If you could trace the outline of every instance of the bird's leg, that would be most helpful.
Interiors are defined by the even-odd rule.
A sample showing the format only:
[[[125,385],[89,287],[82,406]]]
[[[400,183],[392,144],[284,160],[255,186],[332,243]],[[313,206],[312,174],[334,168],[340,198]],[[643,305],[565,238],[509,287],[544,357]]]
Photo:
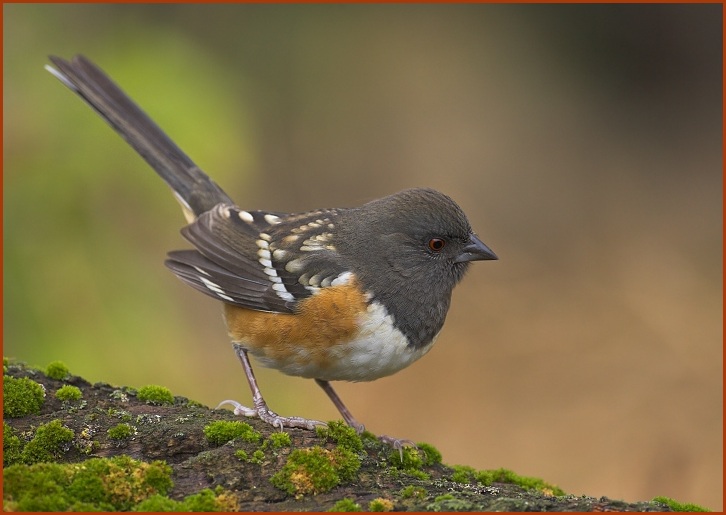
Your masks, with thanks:
[[[364,425],[358,422],[349,411],[328,381],[316,379],[316,382],[328,396],[343,417],[344,421],[360,435],[365,429]],[[403,453],[402,449],[405,445],[416,446],[413,441],[405,439],[400,439],[384,435],[376,437],[382,442],[387,444],[401,452],[401,458],[403,461]]]
[[[365,426],[357,421],[344,404],[328,381],[317,379],[315,379],[316,383],[320,386],[330,399],[343,417],[344,421],[358,433],[356,434],[361,434],[365,430]]]
[[[327,426],[323,422],[296,417],[283,417],[270,410],[262,395],[253,372],[246,350],[241,345],[234,343],[233,345],[236,353],[242,365],[252,393],[254,408],[250,408],[243,406],[237,402],[232,400],[226,400],[221,402],[217,407],[218,408],[226,404],[230,404],[234,406],[234,413],[237,415],[243,415],[247,417],[258,417],[265,422],[281,430],[285,427],[292,427],[312,430],[317,426]]]

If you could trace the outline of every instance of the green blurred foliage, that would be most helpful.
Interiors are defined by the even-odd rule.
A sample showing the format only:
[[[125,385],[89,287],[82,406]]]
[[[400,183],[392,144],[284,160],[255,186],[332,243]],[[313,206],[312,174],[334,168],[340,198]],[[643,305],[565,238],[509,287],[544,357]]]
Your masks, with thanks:
[[[100,118],[42,68],[48,56],[83,53],[101,65],[240,206],[285,211],[352,205],[410,186],[432,186],[450,194],[462,205],[482,239],[500,255],[500,261],[475,266],[457,290],[447,324],[432,354],[398,375],[367,385],[339,385],[338,392],[371,431],[435,443],[447,461],[486,469],[502,466],[556,482],[566,491],[640,500],[665,495],[720,509],[722,486],[722,5],[244,5],[4,4],[3,327],[4,353],[39,366],[60,359],[77,375],[121,385],[159,384],[212,406],[226,397],[249,403],[246,384],[226,337],[218,304],[181,284],[162,264],[166,251],[188,247],[177,231],[185,223],[165,185]],[[326,420],[339,416],[313,382],[256,370],[270,407],[281,413]]]

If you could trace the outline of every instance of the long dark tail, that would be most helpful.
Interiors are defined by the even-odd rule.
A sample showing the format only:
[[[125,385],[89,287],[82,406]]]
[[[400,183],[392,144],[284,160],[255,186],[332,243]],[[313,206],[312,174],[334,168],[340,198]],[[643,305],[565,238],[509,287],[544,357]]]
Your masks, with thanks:
[[[49,57],[56,68],[46,65],[46,69],[82,98],[100,115],[145,159],[173,190],[185,209],[188,218],[197,216],[221,202],[233,204],[233,202],[221,188],[215,183],[157,126],[102,70],[84,56],[78,55],[69,61],[53,56]]]

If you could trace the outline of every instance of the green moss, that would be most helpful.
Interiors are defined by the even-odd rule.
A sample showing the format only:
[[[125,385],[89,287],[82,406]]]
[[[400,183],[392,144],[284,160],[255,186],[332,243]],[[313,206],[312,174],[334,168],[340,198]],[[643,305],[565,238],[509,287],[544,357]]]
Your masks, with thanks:
[[[220,489],[216,490],[204,489],[198,493],[188,496],[181,501],[177,501],[161,495],[157,494],[150,497],[133,507],[132,511],[141,512],[230,512],[239,510],[238,502],[235,496],[229,492]]]
[[[712,511],[701,506],[695,504],[689,503],[680,503],[672,499],[667,497],[660,496],[654,498],[652,502],[657,502],[666,505],[676,512],[707,512]]]
[[[235,456],[242,461],[249,463],[258,464],[262,464],[265,459],[265,455],[263,451],[258,449],[252,453],[252,457],[244,450],[240,449],[235,452]]]
[[[200,512],[230,512],[240,510],[236,496],[230,492],[225,490],[221,487],[217,487],[215,490],[205,489],[198,493],[186,497],[181,503],[181,511]]]
[[[4,376],[3,381],[3,412],[5,417],[13,418],[22,417],[31,414],[39,414],[44,401],[45,391],[42,385],[28,378],[16,378],[9,376]]]
[[[49,363],[46,369],[45,373],[49,378],[59,380],[63,380],[70,376],[70,373],[68,368],[65,364],[60,361],[54,361]]]
[[[107,433],[110,438],[116,440],[123,440],[132,436],[135,434],[135,429],[130,425],[126,423],[121,423],[107,430]]]
[[[416,444],[416,445],[420,451],[422,451],[424,455],[423,458],[423,466],[431,466],[442,463],[442,455],[440,451],[432,445],[424,442],[420,442]]]
[[[420,480],[425,481],[430,479],[430,475],[427,473],[421,470],[409,469],[410,470],[406,470],[402,471],[404,472],[409,476]]]
[[[163,495],[155,494],[140,502],[140,503],[133,507],[132,511],[139,512],[180,512],[184,511],[181,501],[177,501]]]
[[[74,504],[74,500],[69,499],[66,489],[69,483],[64,466],[52,463],[42,463],[30,466],[17,464],[3,469],[3,505],[4,511],[40,511],[55,512],[67,510]]]
[[[377,436],[373,433],[367,430],[365,430],[358,436],[360,436],[364,443],[368,443],[372,445],[375,445],[379,443],[379,440]]]
[[[495,482],[502,483],[509,483],[518,485],[526,489],[538,490],[547,493],[551,495],[560,496],[566,495],[565,492],[558,487],[545,482],[541,479],[532,477],[520,476],[509,470],[501,468],[494,470],[485,470],[474,473],[475,480],[484,485],[488,486]]]
[[[111,458],[93,458],[79,464],[40,463],[32,465],[13,465],[3,470],[4,493],[4,508],[21,511],[127,511],[145,499],[157,494],[165,495],[171,488],[171,468],[161,460],[150,463],[140,462],[125,455]]]
[[[278,449],[284,447],[288,447],[292,445],[291,439],[289,434],[284,432],[273,432],[264,443],[265,447],[268,445],[274,449]]]
[[[353,500],[348,498],[345,498],[336,502],[333,507],[326,511],[330,512],[362,512],[362,507]]]
[[[427,504],[426,511],[444,512],[477,511],[476,506],[471,502],[464,499],[458,499],[450,494],[444,494],[435,498],[433,503]]]
[[[138,399],[149,404],[157,405],[170,404],[174,404],[174,397],[169,389],[158,385],[148,385],[138,389],[137,394]]]
[[[473,467],[462,465],[454,465],[452,468],[455,470],[451,476],[450,480],[457,483],[466,484],[472,483],[477,481],[476,476],[477,471]]]
[[[421,469],[424,464],[423,453],[414,447],[405,447],[399,450],[392,448],[389,454],[389,460],[393,466],[404,470],[413,469]]]
[[[82,393],[80,389],[75,386],[69,385],[64,385],[55,392],[55,397],[63,401],[76,401],[82,399]]]
[[[394,510],[394,504],[391,500],[383,498],[379,498],[372,500],[369,504],[368,508],[370,512],[386,512]]]
[[[190,495],[180,501],[177,501],[165,496],[157,494],[149,497],[133,507],[132,511],[139,512],[228,512],[239,511],[239,507],[237,499],[233,494],[219,487],[215,490],[205,489],[195,494]]]
[[[3,466],[5,467],[11,465],[20,461],[24,444],[16,434],[14,429],[3,421]]]
[[[257,464],[261,464],[264,462],[265,458],[264,452],[258,449],[258,450],[254,451],[252,455],[251,462]]]
[[[325,492],[342,483],[353,479],[360,467],[360,459],[351,451],[342,447],[337,447],[332,451],[316,446],[311,448],[298,449],[292,452],[283,468],[270,479],[271,483],[276,487],[298,497]]]
[[[61,421],[57,419],[38,427],[32,440],[26,444],[21,453],[21,461],[26,464],[30,464],[53,461],[62,456],[64,446],[72,441],[75,433],[70,429],[62,425]]]
[[[410,485],[401,490],[399,493],[400,497],[404,499],[415,499],[422,500],[426,497],[427,493],[424,488]]]
[[[325,439],[330,440],[338,444],[338,446],[345,448],[353,452],[359,452],[363,450],[363,443],[361,438],[352,427],[348,426],[344,421],[329,421],[327,427],[316,427],[316,432],[319,437]]]
[[[429,478],[428,474],[422,470],[428,461],[426,455],[422,449],[415,447],[404,447],[401,449],[391,449],[387,459],[391,465],[391,469],[394,474],[402,472],[410,476],[420,479],[425,480]]]
[[[408,472],[417,470],[421,470],[425,467],[429,467],[441,463],[442,459],[442,455],[433,445],[425,443],[417,443],[415,447],[404,447],[401,449],[392,449],[389,454],[388,458],[392,467]]]
[[[250,443],[259,443],[262,435],[248,424],[240,421],[215,421],[204,427],[204,432],[205,436],[210,443],[220,445],[237,438]]]

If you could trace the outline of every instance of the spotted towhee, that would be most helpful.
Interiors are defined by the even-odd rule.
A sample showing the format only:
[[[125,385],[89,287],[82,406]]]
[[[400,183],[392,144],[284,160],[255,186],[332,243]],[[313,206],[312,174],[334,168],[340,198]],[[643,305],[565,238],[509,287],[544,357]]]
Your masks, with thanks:
[[[396,373],[429,352],[444,323],[454,286],[461,280],[471,261],[498,259],[493,252],[473,233],[466,216],[452,198],[431,189],[409,189],[354,208],[324,209],[298,214],[242,210],[117,86],[90,60],[76,55],[70,62],[53,56],[47,69],[94,108],[156,171],[173,189],[189,223],[181,232],[196,249],[170,252],[166,264],[183,282],[222,302],[228,330],[252,391],[254,409],[229,400],[238,415],[257,416],[274,426],[312,428],[322,422],[296,417],[281,417],[269,409],[260,392],[247,354],[254,356],[264,365],[287,374],[315,379],[338,409],[346,422],[360,432],[362,428],[334,391],[329,380],[368,381]],[[401,440],[380,437],[390,443],[401,444]]]

